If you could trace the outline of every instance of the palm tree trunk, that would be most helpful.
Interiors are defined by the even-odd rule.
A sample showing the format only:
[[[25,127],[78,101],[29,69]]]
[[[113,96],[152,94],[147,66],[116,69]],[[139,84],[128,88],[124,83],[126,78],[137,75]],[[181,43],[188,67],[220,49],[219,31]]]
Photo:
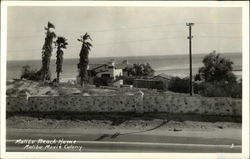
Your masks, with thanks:
[[[54,36],[51,32],[50,34],[47,30],[47,35],[45,39],[45,42],[43,47],[42,60],[42,69],[41,67],[42,79],[43,81],[48,80],[50,80],[51,73],[50,72],[50,62],[51,56],[53,49],[52,45]]]
[[[57,83],[61,82],[60,81],[60,72],[57,72]]]
[[[80,77],[81,81],[80,79],[80,85],[83,86],[84,80],[84,78],[82,77]]]

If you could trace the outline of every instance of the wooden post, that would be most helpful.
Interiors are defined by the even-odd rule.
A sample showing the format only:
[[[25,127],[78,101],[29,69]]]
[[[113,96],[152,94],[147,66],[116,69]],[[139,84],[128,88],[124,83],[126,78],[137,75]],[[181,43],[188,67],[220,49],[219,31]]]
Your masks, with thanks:
[[[193,39],[192,32],[192,26],[195,24],[193,23],[186,23],[186,26],[190,27],[189,28],[189,36],[186,38],[189,39],[189,56],[190,70],[190,85],[189,83],[190,87],[190,95],[191,97],[193,93],[192,78],[192,37]]]

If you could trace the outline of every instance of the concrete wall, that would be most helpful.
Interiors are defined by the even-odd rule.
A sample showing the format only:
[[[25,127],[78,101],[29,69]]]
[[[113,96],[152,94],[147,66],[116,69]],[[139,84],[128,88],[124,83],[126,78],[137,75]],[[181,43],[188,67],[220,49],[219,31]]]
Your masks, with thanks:
[[[57,111],[78,112],[157,112],[180,113],[206,114],[209,115],[233,115],[240,116],[242,111],[242,102],[240,99],[224,98],[217,98],[195,97],[172,95],[160,95],[154,96],[144,95],[143,97],[139,95],[119,95],[115,96],[32,96],[27,99],[23,97],[7,97],[7,112],[24,111],[53,112]]]

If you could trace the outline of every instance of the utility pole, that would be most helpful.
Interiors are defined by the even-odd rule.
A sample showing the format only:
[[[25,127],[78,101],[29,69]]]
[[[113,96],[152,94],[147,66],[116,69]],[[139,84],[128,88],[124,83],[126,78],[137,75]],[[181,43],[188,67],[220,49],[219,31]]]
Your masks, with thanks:
[[[192,78],[192,37],[193,39],[192,32],[192,26],[195,24],[193,23],[186,23],[186,26],[190,27],[189,28],[189,36],[186,38],[189,39],[189,55],[190,69],[190,95],[191,97],[193,93]]]

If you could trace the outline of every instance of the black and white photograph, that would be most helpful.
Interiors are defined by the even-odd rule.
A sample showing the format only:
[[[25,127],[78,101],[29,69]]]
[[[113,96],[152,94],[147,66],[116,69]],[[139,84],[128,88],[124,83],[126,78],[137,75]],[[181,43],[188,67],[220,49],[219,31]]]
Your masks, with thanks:
[[[201,158],[206,155],[223,156],[248,159],[249,137],[249,95],[249,60],[249,47],[245,44],[249,27],[249,15],[245,12],[249,2],[233,2],[229,3],[219,2],[208,5],[184,5],[171,5],[172,3],[152,2],[152,7],[145,2],[140,4],[131,2],[123,3],[86,3],[76,2],[72,4],[63,2],[47,3],[43,2],[30,4],[26,3],[5,3],[2,11],[1,38],[1,149],[2,154],[10,155],[14,158],[25,157],[32,158],[40,157],[34,154],[49,155],[51,159],[54,154],[59,154],[62,158],[68,155],[85,155],[109,153],[111,157],[116,154],[122,158],[129,154],[140,154],[138,158],[160,154],[199,154]]]

